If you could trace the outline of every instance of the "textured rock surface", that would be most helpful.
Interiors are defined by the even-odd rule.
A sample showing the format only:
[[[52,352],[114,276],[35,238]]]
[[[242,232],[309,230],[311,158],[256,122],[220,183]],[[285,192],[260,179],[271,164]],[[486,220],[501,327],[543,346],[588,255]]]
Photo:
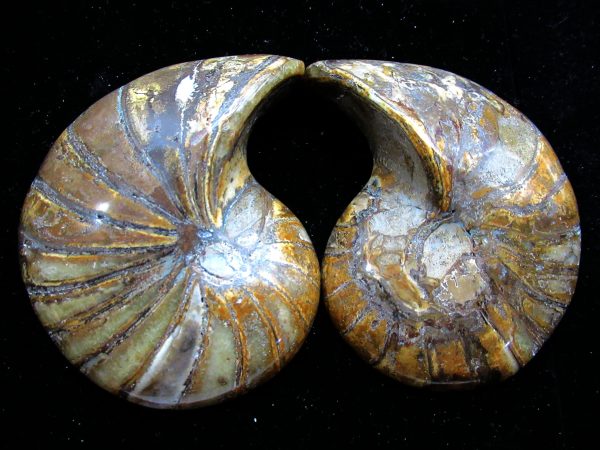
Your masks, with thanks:
[[[304,339],[315,315],[319,297],[319,266],[310,241],[300,222],[286,207],[255,182],[247,167],[245,149],[247,136],[260,103],[283,81],[303,73],[303,63],[289,58],[256,55],[213,59],[170,66],[142,77],[101,99],[70,125],[53,146],[29,192],[22,212],[21,235],[22,272],[36,313],[66,357],[101,387],[140,403],[156,407],[186,407],[211,403],[241,392],[271,376],[295,354]]]
[[[479,85],[442,70],[413,65],[370,61],[322,61],[307,68],[308,77],[337,87],[336,101],[357,120],[370,140],[375,162],[371,179],[344,212],[330,238],[323,265],[323,280],[327,309],[345,339],[372,365],[394,378],[413,385],[466,386],[510,376],[533,357],[559,321],[572,296],[576,282],[580,250],[579,221],[574,193],[551,147],[534,125],[513,107]]]

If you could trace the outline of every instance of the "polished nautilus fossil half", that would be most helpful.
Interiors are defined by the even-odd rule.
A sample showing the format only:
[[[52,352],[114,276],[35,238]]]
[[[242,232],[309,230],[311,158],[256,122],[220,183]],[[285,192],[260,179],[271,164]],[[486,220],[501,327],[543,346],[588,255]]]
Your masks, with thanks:
[[[249,131],[263,101],[286,80],[304,74],[303,62],[279,56],[253,55],[210,59],[171,66],[141,77],[98,101],[65,130],[51,149],[26,198],[20,228],[22,271],[35,311],[64,355],[98,385],[133,401],[153,407],[178,408],[213,403],[246,390],[277,372],[298,350],[315,316],[319,298],[319,266],[308,236],[297,217],[254,180],[246,163],[246,144]]]
[[[374,166],[371,178],[341,216],[328,242],[322,270],[325,303],[337,328],[364,359],[383,372],[408,384],[447,387],[470,386],[512,375],[532,358],[561,318],[574,292],[580,255],[580,230],[576,201],[571,187],[549,143],[524,115],[483,87],[449,72],[423,66],[374,61],[342,60],[317,62],[307,68],[308,77],[333,87],[340,106],[354,116],[371,142]]]

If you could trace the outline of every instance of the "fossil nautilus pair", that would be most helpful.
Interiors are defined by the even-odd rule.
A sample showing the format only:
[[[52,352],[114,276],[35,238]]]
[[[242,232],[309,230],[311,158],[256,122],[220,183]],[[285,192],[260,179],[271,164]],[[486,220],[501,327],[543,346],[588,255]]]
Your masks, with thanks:
[[[397,380],[416,386],[464,387],[509,377],[533,357],[561,318],[574,292],[579,261],[580,231],[576,201],[571,187],[549,143],[526,117],[485,88],[449,72],[417,65],[363,60],[319,61],[305,69],[301,61],[281,56],[249,55],[217,58],[174,65],[143,76],[97,101],[64,131],[50,150],[24,202],[20,232],[21,269],[36,314],[64,355],[95,383],[136,403],[162,408],[185,408],[213,403],[239,394],[274,375],[299,350],[316,313],[321,291],[333,322],[348,343],[370,364]],[[332,232],[320,270],[312,244],[299,219],[253,179],[246,162],[246,144],[252,125],[266,99],[289,79],[302,76],[329,85],[342,109],[354,117],[369,140],[374,157],[372,177],[347,208]]]

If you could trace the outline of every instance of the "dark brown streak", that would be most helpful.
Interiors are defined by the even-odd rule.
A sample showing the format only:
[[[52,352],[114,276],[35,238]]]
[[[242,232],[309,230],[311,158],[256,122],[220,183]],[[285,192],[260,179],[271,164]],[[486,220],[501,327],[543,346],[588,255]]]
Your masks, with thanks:
[[[214,168],[208,173],[206,186],[211,186],[211,196],[208,197],[208,204],[212,201],[216,204],[216,190],[213,185],[213,179],[215,170],[220,170],[221,166],[216,163],[215,159],[217,142],[222,135],[221,129],[224,121],[229,120],[231,107],[238,100],[242,97],[244,88],[263,75],[263,71],[280,58],[276,56],[269,56],[249,72],[247,71],[238,73],[231,77],[233,82],[233,88],[224,95],[224,99],[211,125],[211,129],[216,131],[211,134],[207,147],[205,161],[207,167]],[[254,110],[240,128],[241,132],[236,141],[231,144],[231,148],[234,149],[238,146],[239,139],[244,136],[244,130],[253,116]],[[204,205],[210,218],[214,217],[212,211],[211,204]]]
[[[192,367],[184,383],[184,386],[176,403],[181,404],[191,388],[194,376],[200,366],[200,360],[206,355],[206,349],[210,342],[208,330],[210,329],[210,322],[212,315],[210,305],[208,302],[208,296],[205,296],[202,287],[201,280],[198,280],[198,283],[201,297],[201,301],[206,302],[207,309],[206,312],[206,320],[203,320],[203,329],[201,330],[202,338],[202,343],[198,346]]]
[[[340,330],[340,335],[345,336],[352,332],[352,331],[366,316],[372,309],[369,304],[366,304],[356,316],[350,325],[345,328],[344,330]]]
[[[219,124],[216,117],[211,123],[206,125],[207,135],[209,138],[205,150],[201,155],[197,162],[193,176],[194,180],[198,180],[198,170],[201,169],[204,173],[204,182],[202,188],[203,193],[202,198],[198,197],[195,200],[203,204],[202,214],[207,224],[214,224],[215,222],[207,196],[207,186],[211,186],[213,174],[208,168],[210,167],[211,157],[210,153],[213,152],[212,143],[215,137],[213,137],[221,131],[218,125],[215,133],[215,123]],[[217,68],[213,72],[214,76],[210,78],[211,84],[204,88],[212,87],[211,92],[216,92],[216,88],[223,77],[223,61],[216,61]]]
[[[351,247],[340,250],[332,250],[333,246],[328,245],[328,247],[325,252],[325,256],[328,257],[334,257],[341,256],[346,254],[353,253],[353,248]]]
[[[277,240],[275,241],[261,241],[262,246],[263,245],[274,245],[281,244],[290,245],[307,250],[312,251],[313,251],[313,247],[308,242],[304,242],[285,240]]]
[[[577,264],[569,265],[562,262],[554,261],[545,261],[541,258],[532,257],[530,252],[524,252],[517,249],[511,242],[500,241],[495,244],[505,251],[511,256],[516,259],[524,260],[529,266],[535,266],[542,262],[544,266],[544,271],[550,271],[553,275],[557,272],[564,272],[560,275],[569,276],[576,276],[577,272]]]
[[[494,189],[489,191],[485,196],[485,202],[491,204],[498,205],[501,200],[515,193],[524,188],[525,185],[532,180],[539,166],[539,161],[537,161],[539,150],[538,142],[536,142],[536,154],[532,157],[532,161],[528,169],[526,174],[522,177],[520,181],[504,186],[499,186]],[[480,165],[483,160],[481,160],[473,170],[478,170]]]
[[[167,249],[175,247],[177,243],[152,246],[139,246],[117,247],[75,247],[64,245],[62,247],[52,246],[41,241],[37,238],[22,230],[22,245],[28,248],[49,254],[57,254],[70,256],[115,255],[140,254],[148,254],[156,252],[163,252]]]
[[[119,229],[143,231],[154,234],[166,236],[177,236],[176,230],[169,230],[161,228],[145,226],[131,222],[115,219],[104,213],[80,205],[69,199],[57,191],[42,179],[37,177],[32,184],[31,189],[37,191],[53,203],[61,208],[74,213],[85,220],[89,223],[93,223],[97,218],[104,223]]]
[[[93,358],[101,354],[109,355],[111,351],[129,337],[134,330],[149,316],[156,310],[162,301],[174,286],[177,278],[178,272],[180,272],[182,265],[176,265],[171,271],[167,277],[159,280],[152,284],[160,283],[159,294],[152,304],[145,309],[133,323],[128,326],[125,330],[112,336],[106,344],[99,350],[86,357],[82,362],[78,362],[81,366],[85,365],[87,370],[90,368],[89,364]],[[143,290],[147,289],[150,286],[145,286]],[[168,288],[163,288],[168,285]]]
[[[240,326],[235,310],[227,300],[223,300],[223,303],[229,311],[231,325],[234,332],[236,348],[236,352],[238,356],[236,363],[236,373],[235,386],[236,388],[245,386],[247,377],[248,357],[246,338]]]
[[[150,270],[155,265],[162,262],[153,255],[153,257],[118,270],[98,277],[83,281],[65,284],[58,286],[40,286],[36,285],[27,287],[29,295],[33,297],[39,297],[57,295],[63,295],[68,294],[77,289],[86,289],[91,288],[103,282],[117,278],[124,275],[133,275]],[[177,249],[171,248],[162,255],[161,258],[168,256]]]
[[[487,313],[483,310],[479,310],[480,313],[484,321],[500,338],[503,343],[505,348],[508,348],[512,356],[519,365],[523,365],[520,359],[514,351],[512,339],[508,340],[494,325],[487,315]]]
[[[130,299],[134,297],[165,279],[166,278],[160,278],[141,284],[131,283],[132,287],[123,293],[79,313],[74,316],[64,323],[60,324],[54,332],[66,331],[71,332],[76,330],[84,326],[98,317],[103,314],[111,311],[119,307],[125,303]],[[160,272],[160,268],[152,267],[147,272],[153,271]],[[162,261],[159,261],[158,264],[167,264]],[[169,274],[169,276],[173,273],[173,269]],[[154,276],[158,275],[155,272]]]
[[[274,291],[277,293],[288,308],[296,317],[297,321],[301,323],[302,328],[306,331],[310,325],[306,318],[304,316],[301,310],[285,291],[284,289],[278,286],[270,280],[259,274],[258,274],[257,278],[263,283],[270,287]]]
[[[115,191],[125,195],[131,200],[142,205],[155,214],[164,218],[168,218],[172,223],[176,224],[180,222],[180,219],[174,216],[169,212],[149,198],[143,193],[125,181],[122,177],[108,169],[93,152],[90,151],[86,145],[77,134],[72,125],[67,128],[67,134],[68,140],[76,155],[79,156],[84,163],[89,168],[88,172],[96,178],[101,180],[106,186]],[[118,181],[119,186],[111,180],[111,177]]]
[[[556,182],[554,186],[548,192],[544,198],[539,202],[535,204],[528,204],[524,206],[504,205],[496,205],[496,208],[499,209],[512,212],[517,215],[520,216],[532,215],[544,208],[551,200],[554,195],[558,193],[567,182],[566,174],[562,173],[559,178]]]
[[[182,218],[186,217],[185,210],[181,204],[178,197],[171,192],[170,185],[166,181],[163,174],[155,170],[156,165],[148,158],[146,146],[142,145],[140,141],[133,130],[127,109],[125,108],[127,95],[126,88],[122,87],[117,92],[117,110],[121,126],[126,137],[141,159],[143,164],[147,169],[156,179],[162,183],[165,192],[171,202],[178,210]],[[177,224],[182,220],[178,219]]]
[[[513,271],[502,260],[502,265],[506,268],[507,272],[511,274],[515,283],[517,284],[519,288],[532,297],[551,307],[558,307],[563,310],[566,309],[567,305],[544,294],[534,289],[522,280],[520,276]],[[502,287],[494,277],[490,277],[493,281],[499,291],[503,293]]]
[[[390,345],[392,341],[392,335],[391,330],[395,328],[393,323],[391,326],[388,321],[386,325],[385,338],[384,345],[383,345],[379,354],[377,357],[369,361],[369,364],[375,366],[379,364],[383,360],[387,353]]]
[[[274,323],[274,319],[268,310],[262,306],[258,300],[250,290],[244,288],[243,290],[254,305],[257,312],[263,324],[268,331],[268,335],[270,336],[270,343],[272,351],[276,356],[276,367],[278,371],[281,366],[282,365],[279,344],[282,340],[279,336],[279,334]]]
[[[356,280],[354,278],[348,279],[350,280],[344,282],[336,287],[332,292],[328,293],[327,294],[327,298],[328,300],[332,297],[336,295],[350,285],[353,284],[357,286]]]
[[[471,375],[477,375],[477,368],[473,367],[474,361],[471,350],[469,344],[465,335],[459,331],[458,334],[459,338],[457,339],[461,342],[464,352],[465,356],[465,360],[467,364],[469,371]]]
[[[224,208],[223,219],[224,224],[228,220],[230,212],[234,205],[238,203],[238,202],[244,195],[246,193],[252,188],[258,186],[254,179],[250,178],[238,192],[236,192],[234,196],[227,206]]]
[[[201,95],[206,91],[203,89],[195,89],[193,93],[193,98],[191,102],[186,103],[183,109],[180,113],[181,118],[180,123],[180,127],[178,147],[178,151],[185,175],[184,184],[185,195],[188,197],[194,219],[200,220],[202,215],[195,195],[197,191],[197,185],[195,177],[191,178],[191,172],[189,169],[189,156],[190,152],[185,148],[189,127],[190,126],[186,126],[190,118],[190,111],[195,112],[199,104]],[[192,72],[194,86],[197,81],[197,74],[203,62],[202,61],[194,65]]]
[[[428,384],[432,384],[436,383],[433,380],[434,378],[432,370],[433,370],[433,365],[431,351],[431,342],[423,335],[422,342],[422,350],[425,354],[426,369],[429,377]]]
[[[189,287],[193,286],[194,274],[187,268],[183,268],[186,271],[184,283],[186,287],[183,295],[184,301],[180,302],[176,311],[171,319],[165,332],[157,342],[151,352],[147,355],[139,369],[125,382],[121,386],[120,391],[126,393],[133,391],[138,381],[146,372],[154,360],[157,354],[168,339],[180,325],[183,318],[187,313],[190,303],[191,295],[189,295]]]
[[[315,282],[309,275],[309,274],[303,272],[300,268],[293,264],[284,262],[282,261],[269,261],[275,265],[279,265],[290,269],[298,273],[302,276],[304,280],[312,285],[320,291],[320,287],[319,283]]]

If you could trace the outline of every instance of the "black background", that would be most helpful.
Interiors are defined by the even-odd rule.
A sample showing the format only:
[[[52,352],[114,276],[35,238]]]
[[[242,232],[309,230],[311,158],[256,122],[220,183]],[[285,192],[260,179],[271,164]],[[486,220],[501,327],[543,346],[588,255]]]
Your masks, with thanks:
[[[14,13],[3,12],[2,37],[2,136],[1,214],[2,308],[0,315],[0,441],[91,444],[191,444],[196,448],[224,448],[238,445],[250,448],[304,448],[315,445],[410,448],[575,448],[596,446],[592,425],[597,422],[600,393],[597,346],[599,241],[597,237],[599,201],[596,185],[599,171],[600,10],[595,1],[442,1],[438,2],[362,1],[229,2],[196,0],[188,2],[46,2],[44,7],[21,1]],[[327,58],[370,58],[426,64],[455,72],[482,84],[523,111],[547,135],[576,191],[582,220],[583,250],[578,287],[571,306],[554,334],[530,364],[507,382],[474,391],[443,393],[408,388],[379,374],[358,359],[339,337],[322,307],[307,341],[295,359],[274,379],[244,396],[214,407],[184,411],[159,411],[136,406],[102,391],[71,367],[52,344],[31,309],[17,268],[17,226],[22,200],[49,147],[62,130],[98,98],[135,78],[170,64],[209,57],[245,53],[275,53],[299,58],[308,63]],[[307,227],[320,257],[334,222],[368,177],[372,166],[366,140],[344,115],[300,81],[256,123],[249,145],[249,164],[257,179],[295,212]]]

